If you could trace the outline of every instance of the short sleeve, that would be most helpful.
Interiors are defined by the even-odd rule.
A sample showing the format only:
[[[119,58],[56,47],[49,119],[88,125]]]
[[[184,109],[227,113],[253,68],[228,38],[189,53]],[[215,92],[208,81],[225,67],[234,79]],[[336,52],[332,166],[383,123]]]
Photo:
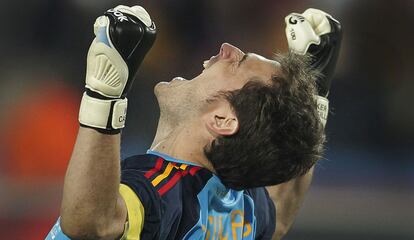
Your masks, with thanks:
[[[133,191],[133,194],[139,199],[137,199],[142,205],[143,210],[144,214],[144,220],[141,233],[141,239],[149,239],[158,238],[161,220],[161,200],[158,194],[153,187],[150,182],[146,179],[141,171],[134,169],[123,169],[121,173],[121,186],[123,185],[126,187],[129,197]],[[134,223],[129,222],[130,226],[129,225],[130,230],[134,228],[140,228],[139,222],[135,222],[135,226],[130,225]]]
[[[121,195],[125,202],[127,208],[128,216],[128,221],[126,225],[122,240],[140,240],[140,233],[142,232],[144,221],[144,217],[145,211],[143,205],[140,200],[131,188],[124,184],[120,184],[120,188],[119,190]]]

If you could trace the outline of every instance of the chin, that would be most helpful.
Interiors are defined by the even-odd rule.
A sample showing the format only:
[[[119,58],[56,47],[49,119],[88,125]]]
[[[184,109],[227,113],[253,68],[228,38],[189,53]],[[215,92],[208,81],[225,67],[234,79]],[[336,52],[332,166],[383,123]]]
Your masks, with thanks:
[[[165,106],[172,104],[170,103],[176,100],[176,94],[173,93],[173,88],[169,85],[171,85],[170,82],[160,82],[156,84],[154,88],[154,93],[158,102],[158,105],[161,107],[167,107]]]

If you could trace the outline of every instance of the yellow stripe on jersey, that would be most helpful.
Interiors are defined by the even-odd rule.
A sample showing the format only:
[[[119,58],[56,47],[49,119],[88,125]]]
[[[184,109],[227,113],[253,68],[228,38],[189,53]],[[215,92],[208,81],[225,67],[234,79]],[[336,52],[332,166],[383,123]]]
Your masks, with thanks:
[[[185,170],[188,166],[189,165],[183,164],[182,163],[180,167],[176,166],[172,163],[168,163],[168,164],[165,169],[163,173],[159,175],[151,181],[151,182],[154,187],[158,185],[161,181],[167,178],[171,173],[174,168],[177,169]]]
[[[154,187],[158,185],[161,181],[168,177],[172,170],[174,166],[172,163],[168,163],[168,164],[165,169],[163,173],[159,175],[151,182]]]
[[[186,169],[188,165],[184,164],[183,163],[180,167],[180,169],[185,170]]]
[[[126,240],[140,240],[140,234],[142,230],[144,222],[145,211],[143,205],[140,200],[130,187],[124,184],[120,184],[120,193],[124,200],[126,204],[128,213],[128,225],[126,228],[126,232],[121,239]]]

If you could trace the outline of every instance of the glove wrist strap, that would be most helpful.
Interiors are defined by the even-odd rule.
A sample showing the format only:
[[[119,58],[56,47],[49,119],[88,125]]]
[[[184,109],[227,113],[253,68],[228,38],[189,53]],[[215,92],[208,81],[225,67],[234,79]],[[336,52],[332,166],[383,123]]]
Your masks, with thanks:
[[[317,108],[320,120],[324,127],[325,127],[326,124],[329,111],[329,100],[326,98],[321,96],[315,95],[315,97],[317,104]]]
[[[98,130],[103,133],[119,133],[121,129],[125,127],[125,123],[127,108],[127,99],[100,99],[89,96],[87,93],[84,93],[82,98],[79,115],[79,121],[81,125],[88,127],[94,128]]]

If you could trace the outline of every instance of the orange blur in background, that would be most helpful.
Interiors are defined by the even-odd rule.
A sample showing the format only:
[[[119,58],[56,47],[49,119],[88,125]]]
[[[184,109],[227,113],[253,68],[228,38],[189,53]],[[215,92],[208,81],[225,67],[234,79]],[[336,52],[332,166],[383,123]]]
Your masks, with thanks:
[[[2,196],[0,203],[0,212],[4,212],[0,216],[0,230],[3,234],[1,239],[42,239],[52,226],[58,215],[57,209],[59,198],[61,194],[63,179],[75,140],[78,126],[77,120],[79,103],[77,94],[73,89],[62,84],[43,84],[36,89],[31,89],[30,93],[23,95],[12,108],[8,110],[7,117],[3,126],[0,142],[4,152],[3,173],[7,180],[3,190],[7,196]],[[17,234],[23,230],[24,235]],[[13,215],[16,219],[9,219]]]

